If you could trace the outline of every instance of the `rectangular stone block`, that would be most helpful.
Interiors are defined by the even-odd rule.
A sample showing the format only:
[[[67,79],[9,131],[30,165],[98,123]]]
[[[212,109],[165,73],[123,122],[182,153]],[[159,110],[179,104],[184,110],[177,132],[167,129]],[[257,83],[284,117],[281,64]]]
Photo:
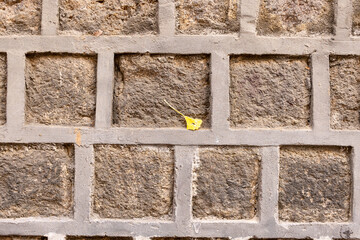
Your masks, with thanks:
[[[358,0],[354,0],[352,1],[353,5],[352,23],[352,29],[353,35],[358,36],[360,35],[360,2]]]
[[[311,84],[311,77],[309,59],[305,57],[279,56],[246,56],[232,56],[230,59],[230,73],[231,77],[230,92],[230,104],[231,108],[230,119],[230,128],[310,128]]]
[[[193,193],[192,208],[194,218],[207,219],[252,219],[256,216],[258,207],[258,189],[261,157],[259,148],[249,147],[227,147],[221,146],[219,147],[203,147],[199,148],[199,156],[194,160]]]
[[[0,240],[47,240],[47,237],[37,236],[0,236]]]
[[[351,199],[352,191],[351,156],[351,149],[346,147],[308,146],[285,146],[280,148],[279,205],[279,218],[281,221],[302,222],[346,222],[350,220]]]
[[[331,128],[339,130],[360,130],[360,113],[359,115],[360,107],[359,103],[360,99],[360,56],[330,56],[330,84],[331,106]]]
[[[80,126],[93,126],[95,121],[96,89],[96,69],[97,63],[96,56],[88,55],[68,54],[37,53],[33,54],[28,54],[26,60],[26,95],[25,118],[27,124],[65,125]]]
[[[178,34],[204,35],[205,34],[223,34],[236,33],[240,31],[239,8],[239,0],[205,0],[201,1],[179,0],[175,0],[176,8],[176,30]]]
[[[297,1],[289,0],[279,1],[265,0],[261,0],[257,23],[257,32],[259,35],[278,36],[305,36],[328,35],[334,34],[335,12],[336,0],[301,0]]]
[[[41,30],[41,10],[42,0],[4,0],[0,2],[0,35],[36,35],[40,34]]]
[[[151,128],[160,127],[173,127],[186,128],[186,123],[184,117],[177,113],[164,102],[165,99],[172,105],[185,115],[194,118],[198,118],[203,120],[202,128],[210,128],[210,104],[209,57],[206,55],[181,55],[139,54],[126,54],[116,56],[115,63],[115,82],[113,104],[113,125],[119,127],[147,127]]]
[[[174,154],[173,149],[165,146],[105,145],[95,145],[95,174],[93,198],[93,212],[97,217],[104,218],[119,218],[123,219],[142,218],[152,218],[169,219],[172,213],[173,203],[174,167]]]
[[[7,67],[6,54],[1,54],[0,52],[0,125],[1,125],[5,124],[6,120],[6,106],[7,88]]]
[[[0,218],[46,217],[71,217],[73,213],[73,194],[74,164],[74,149],[72,145],[60,144],[0,144]]]
[[[122,1],[116,0],[97,1],[89,0],[59,0],[59,7],[60,25],[59,30],[60,34],[64,34],[109,35],[151,34],[156,34],[158,31],[158,0],[126,0]]]

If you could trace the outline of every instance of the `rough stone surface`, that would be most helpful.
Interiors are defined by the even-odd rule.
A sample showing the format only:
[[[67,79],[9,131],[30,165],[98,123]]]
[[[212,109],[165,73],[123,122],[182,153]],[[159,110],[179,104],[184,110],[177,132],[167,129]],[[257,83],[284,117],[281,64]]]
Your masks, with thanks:
[[[299,146],[289,146],[280,148],[280,166],[279,207],[279,219],[283,221],[302,222],[345,222],[350,220],[350,212],[352,185],[350,148],[340,147],[321,147]]]
[[[47,238],[46,237],[38,236],[0,236],[0,240],[47,240]]]
[[[174,173],[174,154],[172,149],[167,147],[141,146],[105,145],[95,145],[95,182],[93,200],[93,212],[101,218],[120,218],[124,219],[137,218],[144,218],[148,217],[168,219],[172,213],[172,208]]]
[[[0,3],[0,35],[36,35],[40,34],[41,22],[41,8],[42,0],[2,0]]]
[[[238,8],[239,4],[239,0],[207,0],[203,1],[181,0],[175,0],[177,14],[176,17],[176,27],[177,33],[188,34],[222,34],[235,33],[239,32],[240,28],[239,12]]]
[[[330,56],[330,76],[331,114],[331,129],[343,129],[356,130],[360,129],[360,113],[359,115],[360,107],[360,57],[350,56]]]
[[[172,105],[185,115],[194,118],[198,118],[204,120],[202,128],[209,128],[210,124],[210,116],[209,111],[210,105],[209,58],[205,55],[171,55],[125,54],[116,57],[116,70],[113,111],[113,125],[123,127],[186,127],[186,123],[184,118],[164,103],[164,98]]]
[[[155,238],[151,238],[151,240],[227,240],[230,238],[201,238],[185,237],[153,237]]]
[[[29,54],[26,60],[26,105],[25,109],[26,123],[38,124],[84,126],[93,126],[95,119],[96,91],[96,56],[68,54]]]
[[[6,120],[6,107],[7,79],[7,70],[6,55],[4,54],[0,54],[0,125],[1,125],[5,124]]]
[[[112,237],[104,236],[106,237],[98,236],[68,236],[67,235],[66,240],[131,240],[134,238],[130,237]]]
[[[277,1],[269,0],[261,0],[259,14],[257,24],[257,31],[259,35],[281,36],[300,36],[323,35],[328,35],[333,34],[335,18],[335,10],[336,0],[275,0]]]
[[[353,20],[353,27],[352,25],[353,34],[359,36],[360,34],[360,1],[357,0],[353,0]]]
[[[103,1],[99,0],[59,0],[60,24],[60,34],[94,34],[96,35],[101,33],[105,35],[150,34],[154,34],[158,32],[157,14],[158,14],[158,0],[107,0]]]
[[[232,128],[310,128],[311,83],[310,70],[308,59],[304,57],[262,56],[235,56],[230,58],[230,72],[231,76],[230,93],[231,114],[230,115],[230,124]]]
[[[259,173],[261,157],[258,148],[246,147],[203,147],[199,149],[199,159],[196,159],[194,164],[195,168],[193,188],[193,215],[195,218],[208,219],[214,218],[221,219],[251,219],[255,217],[257,211],[258,191]]]
[[[74,153],[73,146],[69,145],[53,144],[0,144],[0,218],[42,217],[61,216],[71,217],[73,212],[73,201]]]

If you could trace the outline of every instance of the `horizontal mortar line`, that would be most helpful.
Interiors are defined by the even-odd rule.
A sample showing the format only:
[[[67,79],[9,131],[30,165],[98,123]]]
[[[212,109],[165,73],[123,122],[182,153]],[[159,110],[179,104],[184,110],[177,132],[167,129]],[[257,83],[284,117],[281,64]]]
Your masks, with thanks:
[[[0,38],[0,52],[10,52],[16,50],[20,50],[26,52],[60,52],[93,54],[111,49],[111,51],[118,53],[136,52],[143,53],[163,53],[186,54],[209,54],[215,50],[230,54],[276,54],[299,55],[308,55],[316,51],[335,54],[360,54],[360,38],[355,38],[350,41],[337,41],[326,38],[288,38],[256,37],[246,35],[239,38],[235,36],[176,36],[172,37],[150,36],[135,36],[131,37],[119,36],[92,37],[70,36],[40,36],[6,37]]]
[[[77,222],[36,222],[30,221],[19,223],[8,223],[0,222],[0,235],[45,235],[51,232],[64,235],[111,236],[138,236],[151,237],[155,236],[172,237],[176,236],[179,237],[233,237],[231,238],[255,236],[261,238],[303,238],[307,237],[314,238],[318,238],[322,236],[329,236],[335,238],[340,238],[342,230],[348,229],[355,233],[350,237],[355,238],[360,237],[355,231],[360,226],[353,223],[318,223],[296,224],[283,224],[277,225],[270,231],[262,226],[258,223],[244,223],[228,221],[214,223],[204,222],[192,222],[192,233],[185,233],[174,223],[138,222],[139,223],[129,222],[103,222],[99,223]]]
[[[5,128],[0,129],[0,142],[13,143],[77,143],[78,145],[101,144],[151,144],[174,145],[243,145],[266,146],[289,145],[328,145],[351,146],[359,143],[360,139],[360,131],[328,131],[316,132],[309,130],[223,130],[214,132],[210,130],[191,131],[184,129],[147,129],[125,128],[96,129],[92,128],[66,127],[25,127],[21,130],[15,131],[11,134],[8,134],[8,130]]]

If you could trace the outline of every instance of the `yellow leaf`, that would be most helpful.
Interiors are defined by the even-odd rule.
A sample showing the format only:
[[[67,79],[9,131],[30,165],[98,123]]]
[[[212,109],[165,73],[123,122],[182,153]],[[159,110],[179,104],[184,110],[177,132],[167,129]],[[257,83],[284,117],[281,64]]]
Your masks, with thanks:
[[[183,116],[185,118],[187,125],[187,130],[198,130],[200,128],[203,121],[201,119],[197,119],[191,118],[187,116],[186,116],[177,110],[172,106],[165,100],[164,100],[167,105],[179,114]]]

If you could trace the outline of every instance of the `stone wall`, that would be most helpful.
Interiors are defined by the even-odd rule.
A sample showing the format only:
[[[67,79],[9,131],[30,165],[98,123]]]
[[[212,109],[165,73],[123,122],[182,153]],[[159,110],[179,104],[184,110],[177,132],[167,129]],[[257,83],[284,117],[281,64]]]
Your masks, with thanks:
[[[360,5],[358,0],[53,0],[2,0],[0,4],[0,240],[179,240],[299,238],[324,239],[360,238]],[[204,120],[199,131],[187,131],[184,118],[165,104],[164,99],[187,116]]]

